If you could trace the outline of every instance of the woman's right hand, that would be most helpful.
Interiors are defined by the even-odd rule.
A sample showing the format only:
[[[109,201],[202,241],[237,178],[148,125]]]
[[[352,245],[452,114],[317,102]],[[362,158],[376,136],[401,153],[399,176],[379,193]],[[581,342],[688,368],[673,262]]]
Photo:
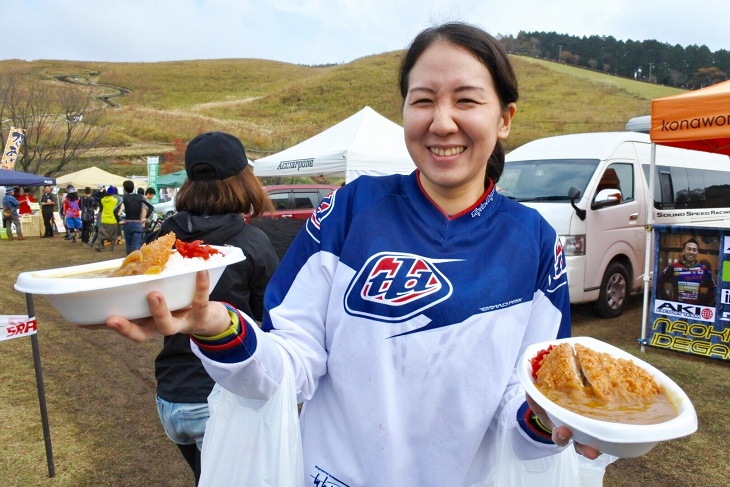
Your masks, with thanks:
[[[206,336],[214,336],[224,332],[230,327],[231,322],[228,311],[222,303],[208,300],[210,281],[208,271],[199,271],[196,276],[196,288],[192,305],[187,308],[172,312],[168,308],[163,296],[157,292],[148,293],[147,298],[152,316],[141,320],[131,321],[117,315],[109,317],[106,321],[106,326],[128,339],[141,343],[159,334],[167,336],[179,333],[185,333]]]

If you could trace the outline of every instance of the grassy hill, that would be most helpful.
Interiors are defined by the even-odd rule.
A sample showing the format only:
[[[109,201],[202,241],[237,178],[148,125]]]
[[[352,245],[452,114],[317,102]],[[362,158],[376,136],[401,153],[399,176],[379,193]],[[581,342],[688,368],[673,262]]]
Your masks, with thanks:
[[[93,87],[101,94],[115,93],[114,87],[125,88],[126,95],[113,98],[118,108],[108,108],[103,122],[112,128],[104,144],[113,150],[80,162],[78,166],[99,165],[114,172],[114,165],[129,174],[129,163],[140,163],[139,173],[144,174],[144,157],[164,153],[175,139],[188,140],[204,130],[224,130],[240,136],[253,159],[284,149],[316,134],[367,106],[400,124],[400,97],[397,90],[397,75],[401,52],[397,51],[361,58],[349,63],[316,67],[253,59],[200,60],[154,63],[112,63],[38,60],[30,62],[14,60],[0,62],[0,70],[23,70],[54,83],[53,76],[75,76],[79,87]],[[507,146],[509,150],[539,137],[576,132],[622,130],[630,118],[649,113],[652,98],[674,94],[680,90],[617,77],[529,57],[513,56],[521,93],[516,120]]]

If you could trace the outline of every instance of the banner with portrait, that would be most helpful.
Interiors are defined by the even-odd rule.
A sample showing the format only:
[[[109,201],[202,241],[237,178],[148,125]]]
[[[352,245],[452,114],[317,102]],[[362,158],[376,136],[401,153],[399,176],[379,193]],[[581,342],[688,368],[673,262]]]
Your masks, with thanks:
[[[654,256],[654,274],[650,317],[646,340],[646,345],[722,360],[730,360],[730,228],[655,225]]]

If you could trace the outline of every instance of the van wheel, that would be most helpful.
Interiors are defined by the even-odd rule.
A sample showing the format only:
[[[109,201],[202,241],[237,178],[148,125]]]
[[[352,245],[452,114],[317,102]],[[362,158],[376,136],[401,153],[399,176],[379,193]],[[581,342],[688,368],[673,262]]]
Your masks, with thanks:
[[[613,318],[617,317],[623,313],[628,303],[628,272],[623,264],[618,262],[614,262],[608,266],[602,281],[600,292],[598,300],[594,304],[594,311],[596,315],[602,318]]]

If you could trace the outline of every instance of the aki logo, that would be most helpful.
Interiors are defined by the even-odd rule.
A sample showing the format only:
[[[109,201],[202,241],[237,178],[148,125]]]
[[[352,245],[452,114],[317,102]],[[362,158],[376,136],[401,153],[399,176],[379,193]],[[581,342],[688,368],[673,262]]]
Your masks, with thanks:
[[[453,285],[438,268],[438,264],[453,261],[441,259],[431,259],[414,254],[389,252],[382,252],[370,257],[350,283],[344,298],[346,311],[352,315],[385,321],[398,322],[406,320],[447,299],[453,292]]]
[[[656,308],[656,311],[660,313],[675,315],[690,316],[700,317],[705,320],[712,320],[714,316],[712,308],[694,305],[671,302],[664,302]]]

